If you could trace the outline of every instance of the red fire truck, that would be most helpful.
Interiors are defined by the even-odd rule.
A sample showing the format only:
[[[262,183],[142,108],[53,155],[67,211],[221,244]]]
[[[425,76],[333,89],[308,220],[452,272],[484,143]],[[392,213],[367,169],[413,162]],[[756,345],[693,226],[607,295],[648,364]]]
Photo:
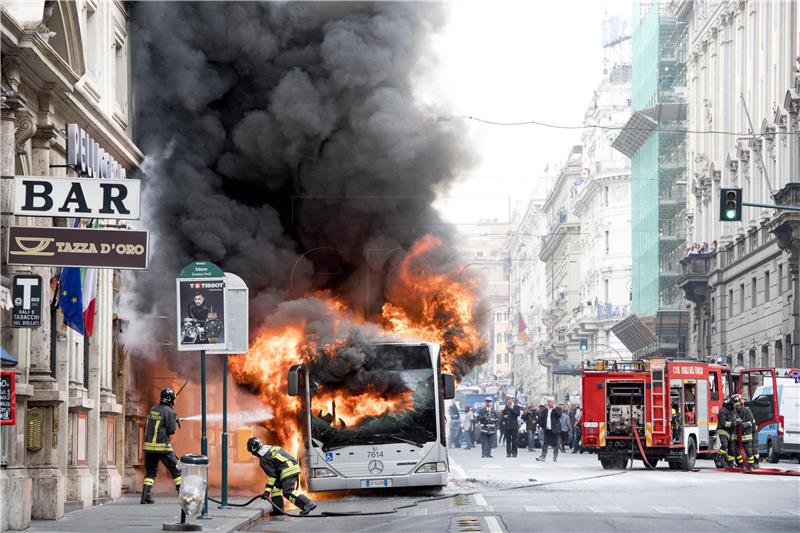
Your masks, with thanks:
[[[734,389],[730,371],[727,366],[702,362],[660,359],[629,361],[597,360],[585,363],[582,369],[583,421],[582,444],[585,448],[596,452],[604,469],[624,469],[631,458],[644,459],[633,436],[635,426],[647,461],[653,466],[661,459],[666,459],[672,469],[692,468],[698,455],[716,458],[715,435],[718,411],[724,400]]]

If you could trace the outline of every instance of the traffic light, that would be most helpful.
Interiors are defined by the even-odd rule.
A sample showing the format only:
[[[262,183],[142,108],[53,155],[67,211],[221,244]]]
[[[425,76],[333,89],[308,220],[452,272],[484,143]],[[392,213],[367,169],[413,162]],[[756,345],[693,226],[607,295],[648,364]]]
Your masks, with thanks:
[[[736,188],[724,188],[720,190],[720,221],[741,221],[742,217],[742,189]]]
[[[580,343],[579,345],[581,351],[584,352],[588,351],[589,348],[588,343],[588,338],[581,338],[579,339]]]

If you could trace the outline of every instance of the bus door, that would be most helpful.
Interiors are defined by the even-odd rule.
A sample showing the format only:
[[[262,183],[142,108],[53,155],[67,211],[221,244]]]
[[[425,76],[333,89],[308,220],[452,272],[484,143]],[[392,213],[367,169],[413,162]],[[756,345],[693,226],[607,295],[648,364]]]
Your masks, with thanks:
[[[759,430],[764,426],[770,424],[777,424],[779,420],[779,414],[778,403],[775,398],[778,389],[775,368],[771,369],[741,369],[737,392],[744,397],[754,416],[757,425],[755,430]]]

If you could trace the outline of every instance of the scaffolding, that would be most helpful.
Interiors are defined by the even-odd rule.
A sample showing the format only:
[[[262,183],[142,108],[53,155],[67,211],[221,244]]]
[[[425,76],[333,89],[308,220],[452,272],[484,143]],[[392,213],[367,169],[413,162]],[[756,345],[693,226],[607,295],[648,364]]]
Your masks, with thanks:
[[[681,309],[684,295],[676,283],[685,249],[686,229],[685,221],[686,211],[686,73],[687,23],[682,18],[686,8],[686,0],[666,2],[637,0],[634,4],[632,99],[634,116],[615,142],[616,148],[632,157],[633,291],[632,311],[641,316],[653,316],[659,313]],[[651,129],[642,129],[643,117],[649,118],[655,126]]]

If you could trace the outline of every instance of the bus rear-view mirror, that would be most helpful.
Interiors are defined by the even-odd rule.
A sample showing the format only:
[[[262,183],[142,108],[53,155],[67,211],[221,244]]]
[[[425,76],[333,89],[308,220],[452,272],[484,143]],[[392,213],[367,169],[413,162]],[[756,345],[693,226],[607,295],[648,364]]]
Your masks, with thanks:
[[[453,375],[449,373],[442,373],[442,386],[444,399],[453,399],[455,396],[455,379]]]
[[[298,396],[300,387],[300,377],[302,369],[302,365],[298,364],[291,367],[288,372],[288,396]]]

